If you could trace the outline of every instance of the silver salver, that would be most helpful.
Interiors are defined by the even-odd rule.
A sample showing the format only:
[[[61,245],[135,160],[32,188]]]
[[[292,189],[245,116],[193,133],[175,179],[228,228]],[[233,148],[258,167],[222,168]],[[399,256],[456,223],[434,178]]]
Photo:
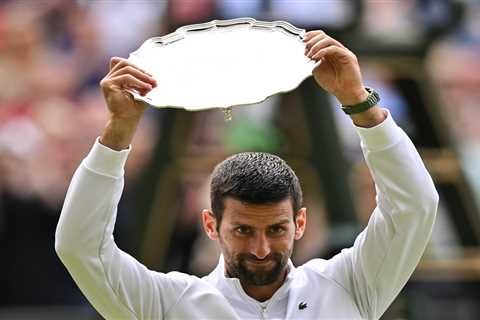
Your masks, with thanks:
[[[140,96],[137,92],[131,91],[135,99],[141,100],[152,106],[161,108],[166,107],[182,108],[191,111],[219,108],[228,110],[233,106],[252,104],[258,103],[277,93],[292,91],[306,78],[311,75],[316,63],[304,55],[305,45],[302,41],[305,30],[297,28],[285,21],[275,21],[271,22],[259,21],[252,18],[239,18],[227,20],[216,20],[206,23],[184,26],[165,36],[151,38],[145,41],[138,50],[130,54],[129,61],[152,74],[157,81],[158,86],[145,96]]]

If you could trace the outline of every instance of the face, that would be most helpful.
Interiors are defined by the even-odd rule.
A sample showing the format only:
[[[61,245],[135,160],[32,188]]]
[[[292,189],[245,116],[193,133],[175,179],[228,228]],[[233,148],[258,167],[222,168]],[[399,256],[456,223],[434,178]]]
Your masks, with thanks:
[[[287,199],[274,204],[257,205],[244,203],[232,198],[226,198],[224,204],[224,210],[219,232],[216,231],[216,221],[211,212],[205,210],[202,214],[205,229],[210,238],[219,241],[225,261],[226,271],[230,277],[238,277],[243,284],[257,286],[269,285],[284,276],[288,261],[292,253],[294,241],[300,239],[303,234],[306,220],[306,211],[304,207],[298,212],[295,221],[291,200]]]

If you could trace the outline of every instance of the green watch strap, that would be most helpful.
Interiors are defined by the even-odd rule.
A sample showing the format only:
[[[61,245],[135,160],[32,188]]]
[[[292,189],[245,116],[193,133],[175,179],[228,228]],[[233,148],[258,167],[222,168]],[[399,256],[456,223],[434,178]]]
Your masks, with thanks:
[[[373,89],[368,87],[364,87],[369,94],[366,100],[356,105],[350,106],[341,106],[341,109],[348,115],[360,113],[365,111],[374,106],[380,101],[380,97],[378,93]]]

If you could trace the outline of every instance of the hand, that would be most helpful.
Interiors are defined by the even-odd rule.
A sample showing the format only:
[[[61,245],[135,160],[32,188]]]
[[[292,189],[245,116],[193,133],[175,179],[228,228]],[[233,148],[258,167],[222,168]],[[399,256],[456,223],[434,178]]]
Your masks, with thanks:
[[[110,69],[107,75],[101,80],[100,85],[107,104],[108,109],[112,118],[129,119],[139,119],[146,108],[144,103],[134,100],[132,96],[126,89],[134,90],[143,96],[152,90],[156,86],[156,82],[152,75],[140,69],[125,59],[117,57],[113,57],[110,61]]]
[[[330,93],[336,96],[342,105],[352,105],[357,104],[366,100],[368,93],[364,88],[359,65],[356,56],[339,42],[325,34],[322,30],[311,31],[306,33],[303,40],[306,44],[305,55],[316,62],[321,61],[320,65],[312,71],[317,84]]]
[[[335,96],[343,106],[350,106],[358,104],[366,100],[369,94],[364,87],[358,61],[356,56],[339,42],[325,34],[323,31],[318,30],[305,33],[304,40],[306,44],[305,55],[316,62],[321,61],[320,65],[313,70],[313,75],[318,85]],[[375,106],[363,112],[351,115],[354,124],[358,126],[367,128],[375,126],[384,121],[387,115],[381,108]]]
[[[100,139],[100,143],[114,150],[121,150],[126,149],[130,145],[137,127],[142,115],[146,108],[145,104],[134,99],[126,89],[135,90],[144,96],[156,86],[156,82],[151,75],[135,66],[123,58],[113,57],[110,62],[110,72],[101,80],[100,85],[105,98],[110,115],[109,120]]]

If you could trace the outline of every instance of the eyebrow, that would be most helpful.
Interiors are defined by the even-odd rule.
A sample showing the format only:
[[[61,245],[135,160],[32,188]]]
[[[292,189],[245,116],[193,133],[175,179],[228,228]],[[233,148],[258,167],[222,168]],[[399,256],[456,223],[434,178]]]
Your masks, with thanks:
[[[278,222],[268,226],[268,227],[279,226],[290,222],[291,221],[287,218]],[[232,222],[232,225],[237,226],[253,227],[250,225],[245,223],[237,222]]]

